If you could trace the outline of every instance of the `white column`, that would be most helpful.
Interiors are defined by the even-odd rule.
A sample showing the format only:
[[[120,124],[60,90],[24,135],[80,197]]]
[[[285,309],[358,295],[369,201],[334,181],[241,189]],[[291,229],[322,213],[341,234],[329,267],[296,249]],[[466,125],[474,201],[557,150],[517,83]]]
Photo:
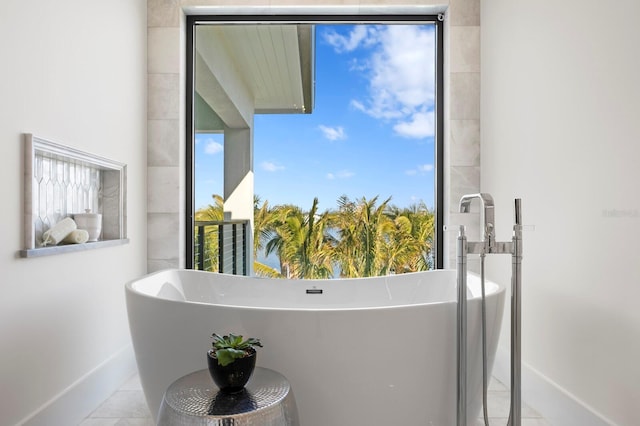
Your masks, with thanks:
[[[225,128],[224,135],[224,212],[230,214],[232,220],[249,220],[249,225],[247,231],[248,272],[250,276],[253,271],[253,224],[254,220],[253,213],[254,201],[253,146],[253,128],[234,129]]]

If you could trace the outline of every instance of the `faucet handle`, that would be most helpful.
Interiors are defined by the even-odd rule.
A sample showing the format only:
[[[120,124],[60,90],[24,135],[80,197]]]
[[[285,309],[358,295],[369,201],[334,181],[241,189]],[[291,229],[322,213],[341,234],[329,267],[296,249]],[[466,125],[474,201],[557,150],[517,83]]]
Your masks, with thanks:
[[[465,229],[466,227],[465,225],[455,224],[450,224],[448,225],[443,225],[443,231],[448,232],[456,232]]]
[[[514,219],[515,225],[521,225],[522,223],[522,214],[521,199],[517,197],[514,201]]]
[[[459,236],[463,236],[465,235],[466,227],[465,225],[454,224],[450,224],[448,225],[443,225],[443,231],[446,232],[458,232]]]

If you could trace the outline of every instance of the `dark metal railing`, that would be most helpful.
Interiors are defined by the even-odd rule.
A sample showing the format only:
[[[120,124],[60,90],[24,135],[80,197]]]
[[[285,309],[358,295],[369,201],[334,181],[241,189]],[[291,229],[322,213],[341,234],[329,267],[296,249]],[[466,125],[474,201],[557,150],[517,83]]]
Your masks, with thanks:
[[[238,275],[248,275],[248,240],[247,236],[248,220],[232,220],[228,221],[194,221],[195,236],[194,241],[194,269],[213,272],[217,272]]]

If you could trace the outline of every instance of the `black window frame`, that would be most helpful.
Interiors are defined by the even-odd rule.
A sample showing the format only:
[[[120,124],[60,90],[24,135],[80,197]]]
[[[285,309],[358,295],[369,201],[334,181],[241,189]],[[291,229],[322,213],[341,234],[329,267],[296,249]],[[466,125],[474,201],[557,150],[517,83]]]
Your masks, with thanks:
[[[332,23],[355,24],[395,23],[400,24],[433,24],[436,28],[436,56],[435,109],[436,113],[435,146],[435,194],[434,207],[435,223],[434,228],[435,252],[433,253],[435,269],[444,269],[444,236],[443,232],[444,218],[444,15],[331,15],[187,15],[186,20],[186,54],[186,209],[186,227],[185,231],[186,269],[194,269],[194,217],[195,213],[194,196],[194,139],[195,135],[194,124],[194,69],[193,65],[195,48],[194,39],[195,29],[198,25],[215,23],[266,24],[286,23],[291,24],[328,24]]]

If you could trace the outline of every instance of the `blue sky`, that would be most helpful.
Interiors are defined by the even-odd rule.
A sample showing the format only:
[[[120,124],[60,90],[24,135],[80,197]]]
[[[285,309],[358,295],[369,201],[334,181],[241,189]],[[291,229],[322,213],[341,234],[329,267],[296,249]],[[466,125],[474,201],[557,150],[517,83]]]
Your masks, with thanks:
[[[255,193],[271,204],[295,204],[306,210],[310,208],[314,197],[318,197],[320,210],[336,208],[336,200],[342,195],[355,199],[379,195],[380,201],[392,196],[391,203],[401,207],[422,201],[432,208],[434,201],[434,163],[435,33],[432,25],[316,25],[316,77],[315,106],[312,114],[288,115],[256,115],[254,119],[254,159]],[[196,209],[209,204],[213,193],[222,195],[224,142],[222,135],[196,135],[195,199]]]

